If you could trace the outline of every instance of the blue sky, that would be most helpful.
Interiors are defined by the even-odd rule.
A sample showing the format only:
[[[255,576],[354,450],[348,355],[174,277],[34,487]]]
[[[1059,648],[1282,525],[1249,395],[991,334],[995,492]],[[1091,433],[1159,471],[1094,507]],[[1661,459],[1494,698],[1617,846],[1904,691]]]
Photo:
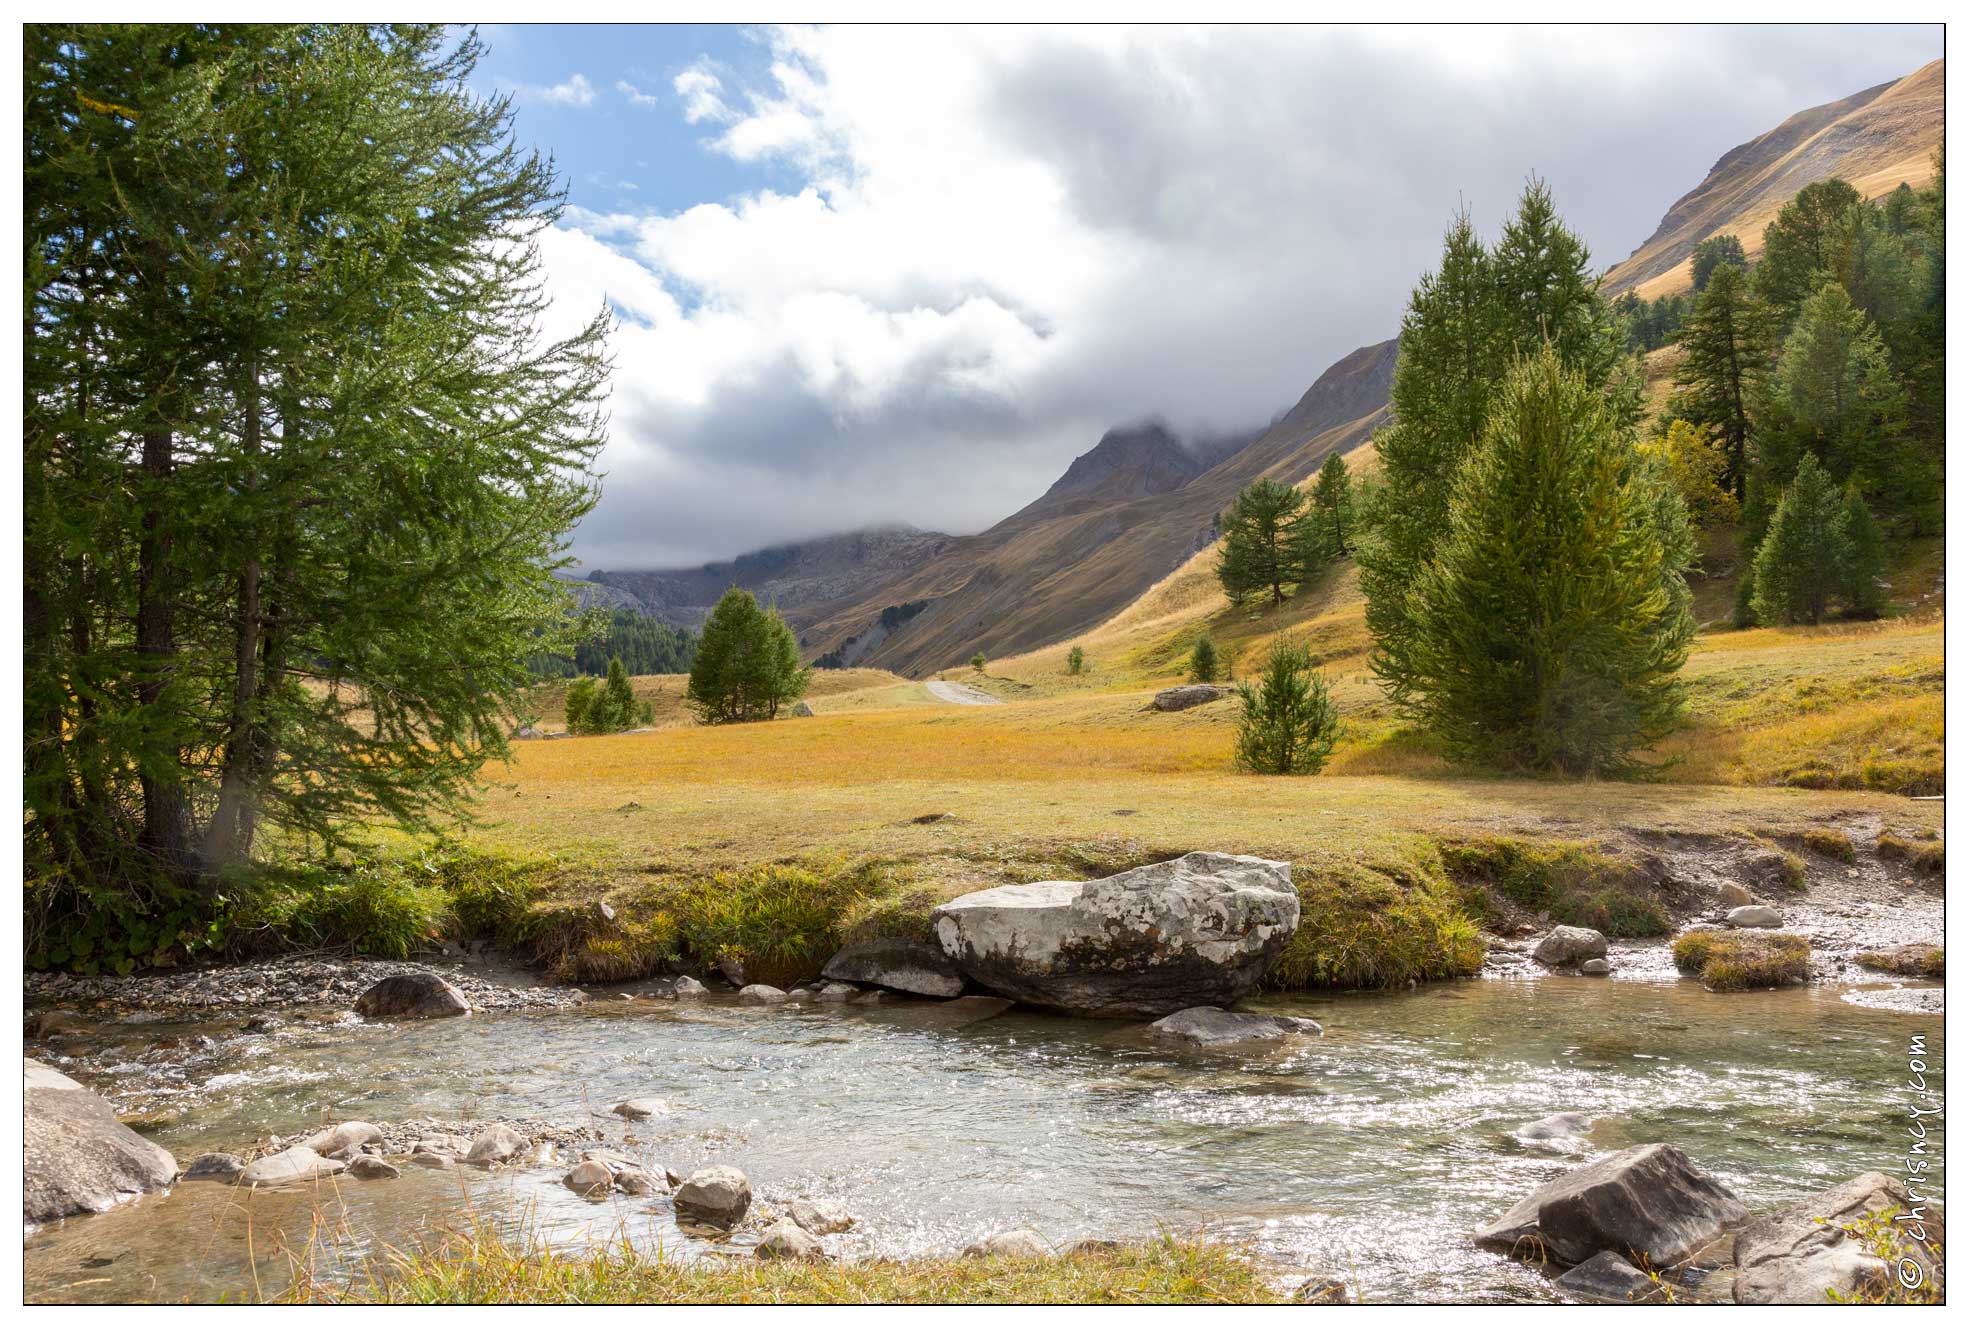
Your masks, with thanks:
[[[716,135],[684,120],[673,82],[682,71],[707,61],[748,80],[767,76],[770,51],[750,29],[727,25],[492,25],[478,29],[488,49],[474,82],[484,91],[515,94],[520,138],[552,154],[566,179],[571,203],[593,211],[678,211],[700,202],[721,202],[747,191],[795,183],[791,173],[770,162],[740,163],[705,146]]]
[[[1395,334],[1409,289],[1438,254],[1444,225],[1461,203],[1494,236],[1530,173],[1540,174],[1601,267],[1627,256],[1724,153],[1801,111],[1909,74],[1943,53],[1939,26],[1209,28],[508,26],[487,26],[478,87],[514,94],[519,139],[554,155],[574,207],[539,243],[556,322],[573,327],[607,300],[620,314],[602,501],[574,536],[584,566],[623,569],[689,565],[791,540],[895,521],[961,534],[983,528],[1033,499],[1110,428],[1160,416],[1181,434],[1261,429],[1342,355]]]

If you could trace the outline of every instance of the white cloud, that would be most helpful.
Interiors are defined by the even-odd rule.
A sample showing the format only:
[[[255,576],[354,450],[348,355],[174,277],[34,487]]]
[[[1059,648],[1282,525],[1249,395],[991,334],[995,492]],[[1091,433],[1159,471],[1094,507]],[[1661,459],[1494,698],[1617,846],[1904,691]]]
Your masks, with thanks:
[[[661,215],[571,213],[545,249],[555,292],[586,316],[605,292],[623,311],[606,494],[576,539],[591,566],[644,567],[727,556],[761,544],[890,519],[959,531],[979,528],[1033,498],[1107,427],[1156,413],[1195,429],[1263,425],[1347,350],[1394,334],[1405,297],[1461,198],[1492,233],[1531,170],[1542,172],[1603,265],[1624,256],[1722,152],[1800,109],[1909,71],[1940,52],[1938,30],[1492,30],[860,28],[777,31],[761,80],[698,63],[672,81],[685,121],[718,128],[710,148],[790,183]]]
[[[577,72],[561,83],[549,86],[535,85],[525,85],[518,89],[518,94],[522,100],[543,104],[586,107],[592,104],[596,94],[593,86],[583,74]]]
[[[655,94],[644,92],[628,79],[619,79],[616,84],[617,89],[632,105],[647,109],[657,108],[665,105],[664,99]]]
[[[737,118],[737,114],[721,98],[723,84],[719,77],[704,65],[697,65],[680,72],[673,80],[673,90],[683,102],[686,122],[694,124],[706,122],[723,123]]]

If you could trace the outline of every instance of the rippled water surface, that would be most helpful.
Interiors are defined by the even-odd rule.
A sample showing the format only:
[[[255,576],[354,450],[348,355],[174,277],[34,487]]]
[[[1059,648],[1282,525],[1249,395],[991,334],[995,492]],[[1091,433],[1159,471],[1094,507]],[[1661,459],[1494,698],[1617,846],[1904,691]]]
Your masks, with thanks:
[[[1898,1096],[1910,1034],[1923,1033],[1940,1065],[1941,1021],[1855,1006],[1830,988],[1723,996],[1693,984],[1549,978],[1452,983],[1394,996],[1339,996],[1270,1004],[1323,1022],[1327,1036],[1252,1053],[1177,1052],[1145,1042],[1137,1027],[1018,1013],[958,1027],[933,1003],[845,1009],[597,1000],[584,1010],[399,1025],[297,1020],[274,1036],[239,1036],[236,1022],[120,1024],[65,1070],[106,1093],[184,1162],[208,1148],[242,1152],[264,1133],[291,1134],[323,1119],[530,1118],[596,1126],[613,1143],[682,1172],[712,1161],[743,1167],[762,1199],[813,1197],[856,1215],[857,1231],[827,1240],[836,1255],[954,1250],[988,1231],[1030,1225],[1052,1239],[1190,1231],[1250,1242],[1284,1282],[1315,1273],[1346,1278],[1367,1299],[1550,1299],[1544,1279],[1470,1245],[1466,1234],[1570,1163],[1514,1144],[1509,1128],[1561,1110],[1594,1113],[1593,1149],[1673,1141],[1757,1207],[1792,1199],[1867,1169],[1899,1170],[1904,1103]],[[580,1200],[558,1184],[566,1158],[496,1172],[404,1170],[403,1179],[244,1195],[214,1183],[185,1183],[112,1212],[46,1227],[26,1237],[27,1294],[34,1300],[196,1300],[278,1294],[314,1224],[336,1239],[314,1243],[322,1274],[467,1218],[527,1224],[560,1243],[621,1235],[674,1250],[702,1249],[672,1225],[667,1199]],[[606,1110],[630,1095],[669,1099],[672,1115],[628,1127]],[[218,1037],[217,1048],[194,1056],[150,1050],[161,1037],[198,1030]]]

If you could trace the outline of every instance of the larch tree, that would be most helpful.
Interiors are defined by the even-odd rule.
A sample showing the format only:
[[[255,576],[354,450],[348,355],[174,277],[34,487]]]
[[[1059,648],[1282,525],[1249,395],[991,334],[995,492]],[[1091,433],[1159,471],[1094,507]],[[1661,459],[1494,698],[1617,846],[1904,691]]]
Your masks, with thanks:
[[[1403,709],[1439,738],[1453,757],[1494,767],[1551,770],[1577,775],[1615,773],[1637,764],[1636,752],[1668,732],[1683,704],[1677,674],[1695,633],[1684,575],[1693,547],[1680,501],[1655,469],[1642,462],[1599,386],[1564,364],[1550,346],[1518,364],[1501,390],[1484,438],[1457,475],[1448,534],[1416,590],[1415,684]]]
[[[547,304],[533,238],[558,217],[562,199],[548,163],[514,147],[509,103],[472,92],[478,40],[416,25],[42,25],[27,32],[27,560],[49,574],[28,606],[29,860],[50,884],[43,915],[90,907],[77,890],[160,904],[175,891],[210,891],[223,869],[250,858],[265,827],[332,845],[375,816],[421,828],[470,798],[480,766],[505,752],[507,721],[530,682],[528,655],[563,645],[570,605],[554,579],[570,528],[595,500],[590,466],[605,437],[606,315],[554,338],[538,331]]]
[[[1293,486],[1263,476],[1242,489],[1220,519],[1223,543],[1219,564],[1219,580],[1230,600],[1238,603],[1259,595],[1268,595],[1273,605],[1284,603],[1288,589],[1304,579],[1302,530],[1304,523],[1305,495]]]
[[[1677,393],[1671,405],[1672,413],[1697,425],[1712,427],[1724,445],[1726,487],[1740,506],[1745,497],[1751,461],[1752,415],[1769,375],[1773,346],[1771,321],[1739,267],[1724,264],[1716,269],[1682,329],[1679,340],[1684,356],[1673,372]]]
[[[1816,458],[1807,453],[1780,497],[1752,566],[1753,587],[1752,606],[1759,624],[1819,624],[1829,613],[1847,583],[1851,552],[1841,492]]]

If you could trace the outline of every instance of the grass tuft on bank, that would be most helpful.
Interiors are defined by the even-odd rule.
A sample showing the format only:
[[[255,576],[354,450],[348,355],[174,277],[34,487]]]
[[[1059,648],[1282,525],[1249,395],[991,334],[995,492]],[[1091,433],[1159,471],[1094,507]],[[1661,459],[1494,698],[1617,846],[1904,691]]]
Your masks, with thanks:
[[[1739,991],[1802,983],[1810,979],[1810,942],[1802,936],[1767,932],[1728,932],[1701,930],[1681,934],[1672,945],[1673,958],[1679,969],[1699,975],[1705,986],[1715,991]]]
[[[289,1300],[312,1304],[1240,1304],[1278,1302],[1281,1298],[1250,1263],[1224,1247],[1171,1237],[1037,1259],[951,1257],[842,1263],[769,1261],[741,1257],[687,1261],[637,1251],[627,1240],[591,1252],[559,1252],[536,1240],[515,1241],[488,1229],[448,1235],[415,1250],[390,1252],[347,1283],[298,1277]]]
[[[1485,838],[1449,844],[1442,849],[1445,863],[1455,876],[1480,888],[1479,900],[1492,894],[1533,913],[1548,914],[1556,923],[1594,929],[1609,937],[1633,938],[1665,936],[1672,928],[1668,913],[1654,894],[1647,876],[1636,866],[1582,844],[1532,842],[1503,838]]]

